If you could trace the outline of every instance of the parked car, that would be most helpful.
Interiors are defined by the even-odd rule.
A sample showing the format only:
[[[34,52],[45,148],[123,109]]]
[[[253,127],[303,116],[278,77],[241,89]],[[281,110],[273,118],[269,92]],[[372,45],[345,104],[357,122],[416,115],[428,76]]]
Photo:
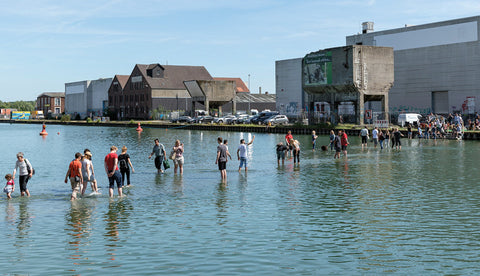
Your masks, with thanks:
[[[248,120],[250,116],[247,114],[241,114],[237,116],[236,123],[239,124],[243,124],[247,123]]]
[[[225,115],[227,116],[219,117],[215,118],[213,122],[219,124],[221,124],[226,123],[228,118],[233,118],[231,117],[235,118],[235,116],[233,115]]]
[[[251,123],[258,124],[263,124],[265,120],[275,115],[279,115],[279,112],[275,111],[263,111],[256,117],[252,118]]]
[[[175,119],[172,119],[172,123],[192,123],[194,122],[194,118],[193,120],[190,116],[181,116]]]
[[[212,123],[214,121],[214,117],[206,115],[207,116],[200,116],[195,118],[195,122],[198,123]]]
[[[277,125],[275,124],[281,125],[288,124],[289,120],[288,119],[285,115],[275,115],[269,118],[264,121],[264,124],[266,124],[270,123],[272,125]]]

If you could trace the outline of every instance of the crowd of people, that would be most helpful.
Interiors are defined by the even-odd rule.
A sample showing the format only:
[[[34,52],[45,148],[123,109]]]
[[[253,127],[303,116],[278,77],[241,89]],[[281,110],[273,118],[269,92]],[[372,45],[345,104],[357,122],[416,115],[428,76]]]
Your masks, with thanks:
[[[417,125],[417,135],[419,139],[429,139],[444,138],[449,131],[456,137],[461,137],[464,128],[475,130],[480,128],[480,114],[474,120],[468,119],[466,127],[460,114],[450,115],[446,117],[430,114],[425,122]],[[70,182],[72,191],[71,200],[76,200],[79,193],[84,196],[89,182],[94,194],[99,192],[92,159],[92,152],[86,148],[82,154],[77,152],[73,161],[70,162],[65,178],[65,183]],[[113,197],[115,184],[117,185],[118,195],[123,196],[122,188],[127,181],[127,187],[131,185],[130,172],[134,173],[135,171],[126,146],[122,147],[121,154],[117,155],[118,147],[112,146],[109,153],[104,158],[104,168],[109,180],[109,196]],[[5,176],[7,183],[3,190],[10,200],[15,189],[15,175],[19,175],[20,196],[31,196],[26,184],[35,172],[30,162],[25,158],[23,153],[19,151],[13,173]],[[401,139],[404,135],[400,132],[399,128],[383,129],[376,127],[372,131],[372,141],[375,148],[379,145],[381,149],[390,146],[401,151]],[[300,163],[300,142],[294,139],[292,134],[289,130],[285,137],[285,142],[281,142],[276,145],[277,164],[280,165],[280,160],[284,164],[286,158],[292,158],[295,165]],[[331,131],[329,137],[329,146],[331,151],[335,151],[333,158],[338,159],[342,153],[347,159],[348,136],[344,130]],[[222,181],[227,178],[226,166],[228,158],[233,159],[228,149],[228,140],[218,137],[217,153],[215,162],[218,166]],[[152,151],[148,157],[150,160],[154,155],[154,163],[158,173],[162,173],[170,167],[167,157],[165,146],[155,139]],[[168,157],[174,164],[174,173],[183,174],[184,156],[184,145],[177,139]],[[254,143],[255,135],[249,143],[241,139],[237,151],[237,158],[239,162],[238,172],[241,172],[242,166],[247,173],[248,146]],[[369,129],[365,126],[360,132],[362,150],[368,146],[369,136]],[[316,148],[317,135],[312,130],[311,139],[313,152]],[[407,124],[407,138],[413,139],[412,125]],[[328,146],[321,146],[322,151],[327,151]]]

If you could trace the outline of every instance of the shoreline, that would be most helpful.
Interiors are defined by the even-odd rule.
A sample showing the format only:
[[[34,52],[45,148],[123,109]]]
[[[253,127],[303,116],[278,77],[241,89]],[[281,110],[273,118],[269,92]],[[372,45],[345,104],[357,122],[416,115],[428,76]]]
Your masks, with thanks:
[[[92,122],[80,121],[72,121],[64,122],[57,120],[22,120],[0,119],[0,123],[19,124],[38,124],[40,125],[44,123],[52,125],[64,125],[87,126],[129,127],[136,128],[139,122],[143,128],[155,128],[178,129],[214,131],[249,132],[264,133],[285,134],[291,129],[292,134],[303,135],[310,135],[313,130],[315,130],[317,135],[329,135],[332,129],[336,130],[343,129],[342,127],[323,128],[318,126],[299,126],[295,125],[281,126],[271,126],[271,127],[251,125],[228,125],[206,124],[191,124],[171,123],[167,121],[134,121],[134,124],[129,121]],[[480,140],[480,131],[468,131],[464,133],[463,140]],[[353,128],[344,128],[348,136],[358,136],[362,126],[356,126]],[[416,130],[411,130],[415,138],[417,132]],[[406,130],[400,130],[406,137]],[[451,139],[449,138],[440,138],[443,139]]]

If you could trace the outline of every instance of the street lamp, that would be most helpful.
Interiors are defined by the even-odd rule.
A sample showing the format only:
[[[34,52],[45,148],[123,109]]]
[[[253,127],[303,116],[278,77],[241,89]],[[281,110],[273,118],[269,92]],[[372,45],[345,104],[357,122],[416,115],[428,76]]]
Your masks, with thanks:
[[[248,109],[247,114],[250,114],[251,113],[251,109],[250,104],[251,100],[250,96],[251,98],[250,83],[250,74],[248,74],[248,88],[249,92],[248,97]]]

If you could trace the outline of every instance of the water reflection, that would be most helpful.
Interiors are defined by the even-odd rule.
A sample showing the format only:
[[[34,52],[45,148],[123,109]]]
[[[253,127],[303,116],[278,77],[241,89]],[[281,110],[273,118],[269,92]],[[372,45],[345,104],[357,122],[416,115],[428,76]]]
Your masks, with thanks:
[[[133,209],[133,206],[128,198],[122,198],[118,199],[110,199],[108,210],[104,217],[106,223],[105,228],[105,245],[107,248],[107,256],[108,260],[116,260],[116,248],[122,246],[122,242],[120,241],[121,235],[119,234],[128,230],[130,226],[128,220],[129,216]]]
[[[21,241],[28,238],[29,234],[29,230],[31,226],[33,216],[30,215],[28,208],[29,199],[27,198],[25,199],[21,198],[19,204],[19,214],[17,222],[17,238],[19,242],[18,244],[21,248],[22,244]]]
[[[68,242],[69,248],[72,252],[70,254],[70,259],[75,260],[74,263],[76,265],[80,265],[79,260],[82,260],[84,255],[87,253],[87,250],[82,247],[88,247],[88,240],[92,231],[92,224],[91,219],[93,211],[94,213],[96,200],[83,199],[81,200],[72,201],[70,209],[65,217],[67,227],[66,231],[70,238]]]
[[[227,217],[228,203],[227,205],[228,198],[227,194],[228,190],[228,186],[225,183],[221,182],[217,187],[216,195],[217,219],[217,224],[222,225],[223,225],[228,222],[227,221]]]
[[[172,185],[173,189],[173,193],[179,195],[179,196],[183,195],[183,190],[184,184],[183,179],[183,175],[174,175],[174,177]]]

